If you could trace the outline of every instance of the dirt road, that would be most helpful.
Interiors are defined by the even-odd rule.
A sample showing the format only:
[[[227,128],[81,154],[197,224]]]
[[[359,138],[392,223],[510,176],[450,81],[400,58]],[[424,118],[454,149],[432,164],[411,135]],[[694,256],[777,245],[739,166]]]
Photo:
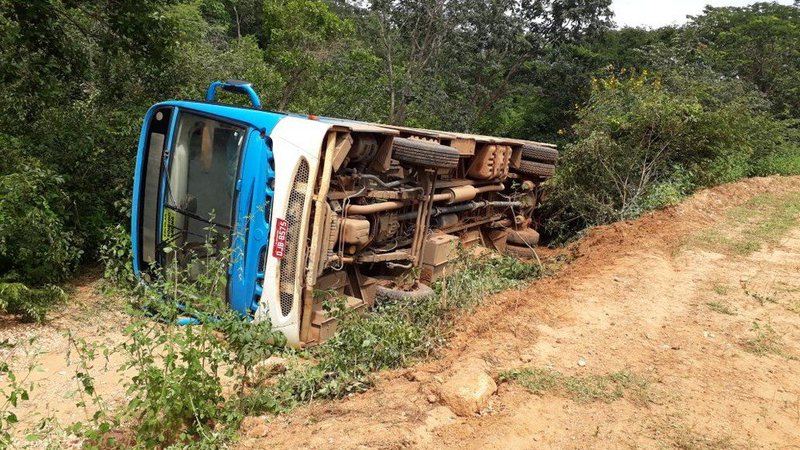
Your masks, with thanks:
[[[459,323],[456,337],[438,359],[410,369],[382,374],[375,390],[340,401],[313,404],[284,417],[248,420],[239,447],[244,448],[758,448],[785,449],[800,448],[800,225],[800,178],[754,179],[701,192],[677,207],[647,215],[636,221],[594,229],[573,250],[577,258],[555,275],[522,290],[497,295]],[[570,388],[547,388],[536,394],[516,382],[501,383],[486,410],[471,417],[457,417],[437,396],[440,384],[463,365],[479,365],[495,378],[503,371],[516,368],[544,369],[576,381]],[[638,391],[586,400],[574,395],[588,379],[623,372],[645,381]]]

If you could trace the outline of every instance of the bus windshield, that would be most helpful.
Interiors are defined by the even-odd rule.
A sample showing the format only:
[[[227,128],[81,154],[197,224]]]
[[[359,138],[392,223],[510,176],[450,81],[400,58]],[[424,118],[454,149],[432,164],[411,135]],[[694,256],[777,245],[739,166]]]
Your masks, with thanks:
[[[219,236],[228,234],[233,226],[235,187],[240,156],[245,134],[245,128],[185,112],[178,119],[172,154],[169,159],[168,180],[165,189],[161,247],[170,246],[178,250],[198,252],[208,244],[217,241]]]

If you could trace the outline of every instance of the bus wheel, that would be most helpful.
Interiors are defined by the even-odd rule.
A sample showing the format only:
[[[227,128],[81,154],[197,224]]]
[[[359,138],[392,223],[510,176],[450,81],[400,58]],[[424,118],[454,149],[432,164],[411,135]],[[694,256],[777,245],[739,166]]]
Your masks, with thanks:
[[[417,282],[411,290],[405,290],[397,287],[393,288],[382,286],[377,286],[376,299],[379,304],[383,302],[406,302],[424,299],[434,295],[433,289],[424,284]]]

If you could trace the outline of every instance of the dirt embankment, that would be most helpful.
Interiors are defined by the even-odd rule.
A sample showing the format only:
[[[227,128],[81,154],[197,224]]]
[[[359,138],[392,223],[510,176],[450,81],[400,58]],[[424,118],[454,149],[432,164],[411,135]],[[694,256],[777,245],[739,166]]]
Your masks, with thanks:
[[[800,448],[800,224],[800,177],[753,179],[700,192],[677,207],[649,214],[638,220],[596,228],[571,249],[575,258],[556,274],[523,290],[507,292],[487,299],[482,306],[459,321],[455,338],[436,360],[408,369],[384,373],[372,391],[337,402],[316,403],[283,417],[247,418],[240,448]],[[564,381],[558,386],[532,383],[535,394],[516,382],[503,382],[482,413],[459,418],[439,398],[440,385],[464,365],[480,366],[494,377],[512,368],[559,374]],[[625,388],[606,396],[595,380],[621,373],[643,381],[633,393]]]

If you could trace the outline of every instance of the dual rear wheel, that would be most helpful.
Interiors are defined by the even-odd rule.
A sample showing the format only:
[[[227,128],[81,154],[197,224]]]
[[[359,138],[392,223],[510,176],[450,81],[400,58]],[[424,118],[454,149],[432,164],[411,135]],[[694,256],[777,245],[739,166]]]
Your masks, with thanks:
[[[522,149],[522,160],[518,169],[519,172],[525,175],[546,179],[552,177],[555,173],[555,164],[558,158],[558,150],[547,146],[532,144],[526,144]]]

